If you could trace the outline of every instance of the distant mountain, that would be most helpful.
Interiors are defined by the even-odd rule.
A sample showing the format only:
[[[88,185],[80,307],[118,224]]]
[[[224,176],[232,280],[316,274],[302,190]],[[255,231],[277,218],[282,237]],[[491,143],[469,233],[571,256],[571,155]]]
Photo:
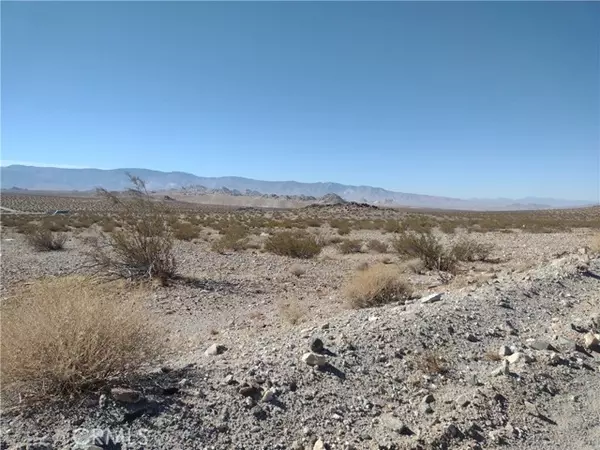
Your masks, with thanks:
[[[58,191],[86,191],[101,187],[110,190],[122,190],[130,186],[126,174],[128,172],[145,180],[149,190],[160,191],[181,189],[192,186],[200,186],[210,190],[218,189],[233,195],[275,195],[302,196],[319,198],[329,194],[334,194],[347,201],[364,202],[389,206],[393,205],[420,208],[461,209],[468,210],[513,210],[587,206],[592,202],[562,200],[545,198],[505,199],[464,199],[396,192],[369,186],[354,186],[328,182],[306,183],[291,181],[264,181],[238,177],[202,177],[183,172],[164,172],[139,168],[106,170],[94,169],[73,169],[13,165],[0,168],[0,179],[2,189],[16,188],[20,189]]]

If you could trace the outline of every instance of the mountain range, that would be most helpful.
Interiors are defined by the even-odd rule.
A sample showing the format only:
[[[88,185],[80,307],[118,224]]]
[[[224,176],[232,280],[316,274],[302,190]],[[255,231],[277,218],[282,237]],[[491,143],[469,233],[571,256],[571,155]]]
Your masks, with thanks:
[[[0,168],[0,184],[3,189],[23,189],[41,191],[86,191],[101,187],[110,190],[123,190],[130,186],[126,173],[130,173],[144,179],[148,189],[155,191],[168,191],[194,188],[223,189],[239,192],[243,195],[268,195],[322,197],[328,194],[336,194],[348,201],[362,202],[381,205],[410,207],[473,210],[513,210],[559,208],[589,206],[592,202],[530,197],[519,199],[500,198],[496,199],[465,199],[397,192],[370,186],[355,186],[329,182],[307,183],[292,181],[265,181],[233,176],[217,177],[203,177],[184,172],[166,172],[135,168],[128,168],[107,170],[95,169],[80,169],[11,165]]]

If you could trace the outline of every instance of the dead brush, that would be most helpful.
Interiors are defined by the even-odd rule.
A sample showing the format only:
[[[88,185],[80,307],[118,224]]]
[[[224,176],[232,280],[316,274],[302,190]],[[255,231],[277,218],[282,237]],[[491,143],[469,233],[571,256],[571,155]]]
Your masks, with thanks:
[[[98,193],[111,201],[122,210],[122,229],[114,232],[106,239],[108,243],[104,245],[99,244],[94,247],[90,253],[94,266],[105,273],[130,279],[151,278],[155,277],[165,281],[176,276],[177,265],[173,252],[174,240],[167,219],[168,210],[162,204],[155,201],[151,198],[146,188],[144,181],[137,177],[128,175],[133,186],[128,192],[129,198],[123,199],[103,189],[98,189]]]
[[[67,239],[67,235],[63,233],[55,233],[42,226],[38,225],[36,226],[32,226],[26,229],[25,236],[28,244],[38,251],[54,251],[63,250]]]
[[[362,241],[358,240],[345,239],[338,245],[338,249],[340,253],[345,254],[360,253],[362,250],[362,245],[363,245]]]
[[[451,253],[456,260],[465,262],[484,261],[488,260],[494,246],[487,244],[479,243],[471,239],[463,238],[451,247]]]
[[[429,351],[420,355],[418,360],[416,362],[416,367],[421,371],[426,374],[432,375],[437,374],[444,374],[448,372],[448,368],[446,360],[437,353]]]
[[[1,346],[2,362],[0,369],[3,390],[13,393],[41,397],[58,395],[68,397],[89,389],[95,389],[112,378],[131,375],[144,363],[155,362],[161,351],[161,339],[160,332],[141,306],[142,291],[119,282],[101,283],[85,277],[78,276],[39,280],[27,285],[20,286],[1,304]]]
[[[286,301],[282,301],[278,304],[278,308],[280,316],[288,323],[292,325],[296,325],[302,321],[307,312],[305,307],[301,305],[298,299],[294,298]]]
[[[412,291],[410,285],[406,282],[397,268],[380,264],[368,267],[363,270],[356,272],[354,276],[346,285],[343,292],[345,297],[353,308],[363,308],[379,306],[385,304],[410,298]]]

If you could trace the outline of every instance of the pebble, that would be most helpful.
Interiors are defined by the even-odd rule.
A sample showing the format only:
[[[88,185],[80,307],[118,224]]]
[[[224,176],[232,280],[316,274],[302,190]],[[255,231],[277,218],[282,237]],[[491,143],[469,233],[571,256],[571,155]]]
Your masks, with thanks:
[[[502,346],[499,351],[499,356],[503,357],[511,355],[513,353],[510,347],[506,346]]]
[[[507,375],[510,373],[509,366],[509,362],[508,360],[504,360],[500,366],[492,371],[491,375],[494,376]]]
[[[323,341],[322,340],[318,338],[314,338],[311,343],[310,346],[310,350],[313,352],[319,353],[323,351],[324,347]]]
[[[112,388],[110,392],[113,399],[119,402],[124,403],[131,404],[140,402],[143,398],[141,392],[132,389],[122,388]]]
[[[589,332],[585,334],[584,339],[584,343],[586,348],[591,349],[596,347],[599,345],[599,341],[598,336],[591,332]]]
[[[555,349],[549,342],[542,340],[537,339],[533,339],[528,341],[528,345],[532,348],[536,350],[550,350],[555,351]]]
[[[420,301],[423,304],[433,303],[441,300],[443,293],[433,293],[435,294],[428,295],[421,298]]]
[[[210,356],[220,355],[220,354],[224,353],[227,349],[225,346],[217,344],[213,344],[205,350],[205,355]]]
[[[306,352],[302,357],[302,361],[308,365],[321,367],[326,365],[327,364],[327,360],[325,356],[316,354],[311,352]]]
[[[325,445],[322,439],[320,437],[315,443],[313,447],[313,450],[325,450]]]

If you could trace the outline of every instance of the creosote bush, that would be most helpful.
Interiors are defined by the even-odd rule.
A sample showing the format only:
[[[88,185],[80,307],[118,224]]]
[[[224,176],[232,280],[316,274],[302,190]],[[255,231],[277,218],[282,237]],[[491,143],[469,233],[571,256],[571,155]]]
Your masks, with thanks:
[[[369,250],[379,253],[385,253],[388,251],[388,247],[387,243],[381,241],[376,239],[372,239],[368,241],[367,246]]]
[[[362,241],[358,240],[354,240],[346,239],[341,242],[338,247],[339,251],[343,254],[360,253],[362,248]]]
[[[490,245],[479,243],[471,239],[463,238],[451,247],[451,254],[459,261],[473,262],[474,261],[484,261],[488,259],[493,247]]]
[[[78,276],[38,280],[31,284],[21,286],[1,305],[1,345],[2,363],[0,367],[3,389],[8,392],[40,397],[57,395],[68,397],[90,389],[96,389],[112,378],[132,374],[144,363],[155,362],[161,351],[161,339],[159,330],[146,314],[140,303],[142,292],[120,281],[104,283]]]
[[[130,279],[137,278],[158,278],[165,281],[175,276],[177,267],[173,251],[174,240],[167,219],[167,211],[164,205],[152,199],[147,190],[144,181],[137,177],[129,175],[133,187],[128,192],[129,196],[125,199],[102,189],[97,190],[100,195],[110,200],[122,210],[122,230],[114,231],[108,239],[108,249],[104,248],[99,245],[94,248],[91,254],[97,266],[110,274],[116,275]]]
[[[412,293],[412,289],[395,267],[380,264],[368,267],[356,273],[352,279],[347,284],[344,289],[344,294],[353,308],[364,308],[377,306],[401,300],[408,299]]]
[[[186,241],[191,241],[199,237],[199,231],[197,227],[192,224],[187,222],[183,223],[178,222],[172,226],[173,230],[173,235],[175,239]]]
[[[304,231],[299,231],[293,232],[287,231],[283,231],[269,237],[265,243],[264,249],[268,252],[283,256],[288,256],[297,258],[308,259],[312,258],[320,253],[322,249],[322,245],[317,241],[316,237],[309,233]]]
[[[238,225],[233,225],[220,230],[221,237],[211,245],[213,251],[221,253],[227,250],[240,251],[249,247],[248,228]]]
[[[62,250],[67,239],[66,235],[62,233],[55,233],[42,226],[32,226],[26,229],[25,234],[27,242],[37,251],[53,251]]]
[[[452,252],[445,249],[441,242],[429,231],[423,232],[404,232],[391,242],[396,251],[402,255],[410,257],[419,258],[427,269],[449,272],[455,271],[456,267],[456,259]]]

